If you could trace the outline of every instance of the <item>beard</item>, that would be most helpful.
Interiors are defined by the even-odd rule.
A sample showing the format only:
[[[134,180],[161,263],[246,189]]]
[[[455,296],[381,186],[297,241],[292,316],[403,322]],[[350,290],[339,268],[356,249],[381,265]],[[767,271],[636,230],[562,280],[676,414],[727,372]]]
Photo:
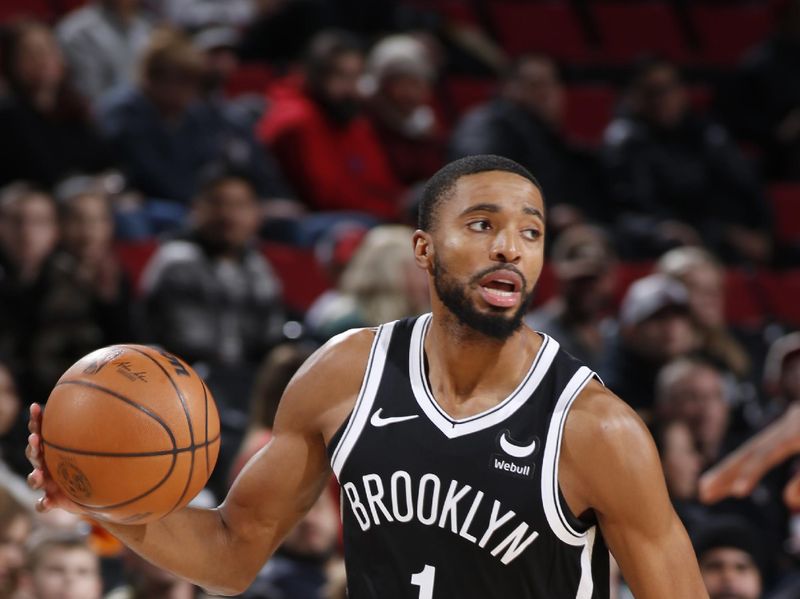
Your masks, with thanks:
[[[527,292],[527,282],[523,274],[511,265],[500,265],[483,270],[472,277],[467,285],[460,285],[458,281],[451,277],[435,255],[433,265],[433,276],[435,289],[439,298],[448,310],[457,318],[460,323],[487,337],[503,342],[520,329],[524,317],[532,300],[533,291]],[[475,284],[488,274],[500,270],[512,270],[522,278],[522,298],[519,306],[510,317],[505,315],[507,309],[489,306],[489,312],[482,312],[475,308],[467,293],[468,287]]]

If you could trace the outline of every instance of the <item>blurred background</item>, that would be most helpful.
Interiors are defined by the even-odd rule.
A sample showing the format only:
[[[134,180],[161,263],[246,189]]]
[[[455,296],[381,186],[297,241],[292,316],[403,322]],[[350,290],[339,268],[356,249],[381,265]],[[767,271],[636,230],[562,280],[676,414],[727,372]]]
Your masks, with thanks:
[[[123,341],[160,344],[191,362],[213,391],[221,411],[223,442],[218,468],[198,502],[216,506],[243,463],[268,441],[277,402],[290,377],[317,346],[342,331],[427,311],[427,277],[413,265],[410,240],[422,184],[447,161],[473,153],[497,153],[519,161],[541,180],[547,204],[549,257],[527,323],[553,335],[639,412],[655,434],[673,504],[689,530],[712,599],[800,599],[800,515],[787,512],[780,491],[800,462],[783,464],[764,479],[749,498],[705,506],[697,501],[697,477],[800,398],[800,0],[701,0],[2,0],[0,9],[0,599],[203,598],[202,592],[140,561],[95,525],[64,514],[34,515],[25,477],[26,405],[45,401],[58,376],[79,357],[100,346]],[[336,488],[332,486],[242,597],[280,599],[344,598]],[[631,596],[615,573],[613,597]]]

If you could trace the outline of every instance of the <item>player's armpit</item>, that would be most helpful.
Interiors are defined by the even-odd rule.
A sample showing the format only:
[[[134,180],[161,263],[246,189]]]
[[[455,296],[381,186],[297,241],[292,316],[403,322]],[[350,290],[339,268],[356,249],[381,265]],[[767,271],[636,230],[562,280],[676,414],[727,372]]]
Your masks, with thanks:
[[[591,383],[576,401],[567,419],[559,465],[559,481],[569,507],[577,514],[593,509],[608,546],[618,563],[625,579],[637,599],[707,598],[693,549],[683,526],[674,511],[670,502],[656,448],[646,427],[632,409],[597,383]]]

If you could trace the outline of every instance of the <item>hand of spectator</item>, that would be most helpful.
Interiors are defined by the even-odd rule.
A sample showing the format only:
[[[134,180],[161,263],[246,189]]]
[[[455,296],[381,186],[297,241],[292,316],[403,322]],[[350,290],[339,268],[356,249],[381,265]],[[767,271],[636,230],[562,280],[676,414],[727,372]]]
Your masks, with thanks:
[[[36,508],[38,512],[46,512],[54,508],[60,508],[76,514],[88,514],[87,510],[70,500],[61,490],[46,469],[42,457],[41,437],[40,433],[41,429],[42,408],[37,404],[32,404],[30,409],[29,432],[28,443],[25,453],[33,468],[32,472],[27,477],[28,484],[33,490],[44,490],[44,496],[37,501]]]
[[[791,456],[800,452],[800,405],[792,405],[781,418],[766,428],[730,455],[717,466],[702,476],[700,483],[700,499],[707,503],[714,503],[728,496],[744,497],[750,493],[764,474],[774,466]],[[784,491],[784,500],[791,509],[800,509],[800,473],[791,479]]]

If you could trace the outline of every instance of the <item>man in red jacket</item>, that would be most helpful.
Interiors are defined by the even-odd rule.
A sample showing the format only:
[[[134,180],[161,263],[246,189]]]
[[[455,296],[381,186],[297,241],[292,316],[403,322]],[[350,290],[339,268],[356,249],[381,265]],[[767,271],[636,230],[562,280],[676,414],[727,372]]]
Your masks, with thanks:
[[[301,85],[286,82],[273,88],[270,94],[272,103],[258,126],[258,135],[262,142],[269,145],[302,200],[315,210],[343,210],[364,212],[382,219],[393,219],[399,214],[400,186],[391,172],[384,152],[370,124],[360,112],[358,84],[364,70],[364,56],[358,42],[349,35],[341,32],[329,31],[320,34],[312,40],[307,57],[305,79]]]

